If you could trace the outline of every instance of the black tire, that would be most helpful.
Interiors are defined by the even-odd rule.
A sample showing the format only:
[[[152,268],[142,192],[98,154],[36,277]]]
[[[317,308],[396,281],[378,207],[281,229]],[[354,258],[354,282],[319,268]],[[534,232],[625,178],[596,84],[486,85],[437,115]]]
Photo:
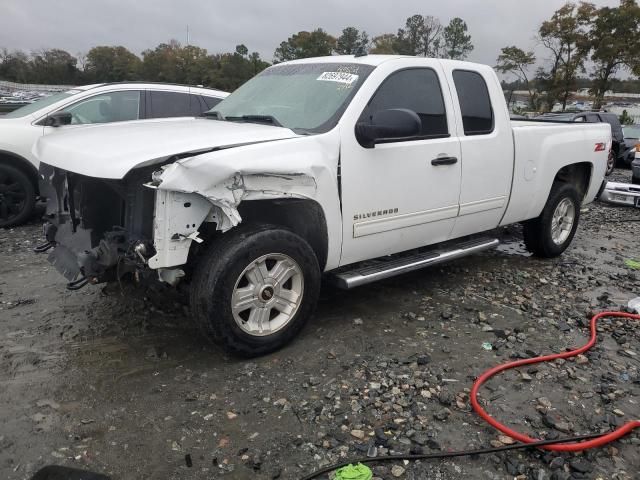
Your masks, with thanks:
[[[640,177],[636,176],[632,176],[632,184],[640,184]]]
[[[581,203],[579,197],[579,193],[573,185],[566,183],[555,183],[548,198],[547,202],[540,216],[534,219],[529,220],[523,223],[523,232],[525,244],[528,250],[536,256],[544,258],[551,258],[556,257],[563,253],[569,246],[576,232],[579,221]],[[553,214],[558,206],[564,199],[568,199],[573,205],[575,215],[572,227],[567,238],[561,243],[554,242],[552,235],[552,226]]]
[[[259,226],[242,226],[222,235],[206,249],[197,262],[190,287],[190,305],[193,318],[203,333],[212,341],[233,354],[245,357],[260,356],[279,349],[293,339],[301,330],[314,311],[320,291],[321,273],[315,253],[306,241],[294,233],[277,226],[261,225]],[[304,282],[301,300],[297,310],[286,324],[274,333],[263,336],[258,336],[245,332],[235,320],[231,306],[231,300],[236,283],[244,271],[250,264],[264,255],[283,254],[295,261],[300,268]]]
[[[616,153],[612,150],[610,150],[607,161],[606,171],[605,172],[605,176],[608,176],[612,174],[616,166]]]
[[[23,172],[10,165],[0,164],[0,228],[5,227],[12,227],[25,223],[33,214],[35,207],[35,187],[27,175]]]

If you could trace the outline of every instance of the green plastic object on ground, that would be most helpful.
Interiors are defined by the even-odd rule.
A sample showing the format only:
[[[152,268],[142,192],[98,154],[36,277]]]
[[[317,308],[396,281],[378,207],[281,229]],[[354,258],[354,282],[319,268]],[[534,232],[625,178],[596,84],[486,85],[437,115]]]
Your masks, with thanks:
[[[335,475],[334,480],[371,480],[373,475],[371,469],[365,465],[359,463],[356,465],[348,465],[337,470]]]
[[[625,262],[626,266],[633,269],[640,269],[640,261],[638,261],[630,259],[626,259]]]

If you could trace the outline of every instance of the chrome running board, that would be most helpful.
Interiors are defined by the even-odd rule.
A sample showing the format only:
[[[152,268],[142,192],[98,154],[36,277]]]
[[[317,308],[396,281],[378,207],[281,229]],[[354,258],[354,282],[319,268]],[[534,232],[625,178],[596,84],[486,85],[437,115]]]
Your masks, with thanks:
[[[362,262],[357,264],[344,267],[328,274],[330,281],[340,288],[349,289],[373,282],[459,258],[496,247],[499,243],[499,239],[483,238],[456,244],[451,244],[443,248],[420,253],[410,253],[404,256],[400,254],[375,260],[375,264],[371,266],[371,261]]]

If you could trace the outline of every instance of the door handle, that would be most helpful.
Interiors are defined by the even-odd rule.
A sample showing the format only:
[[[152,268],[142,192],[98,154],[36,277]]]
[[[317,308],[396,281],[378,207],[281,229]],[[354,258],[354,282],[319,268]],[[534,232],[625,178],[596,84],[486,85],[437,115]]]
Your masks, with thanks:
[[[457,157],[450,156],[446,156],[444,157],[438,157],[432,160],[431,164],[435,166],[447,165],[451,165],[457,163],[458,160]]]

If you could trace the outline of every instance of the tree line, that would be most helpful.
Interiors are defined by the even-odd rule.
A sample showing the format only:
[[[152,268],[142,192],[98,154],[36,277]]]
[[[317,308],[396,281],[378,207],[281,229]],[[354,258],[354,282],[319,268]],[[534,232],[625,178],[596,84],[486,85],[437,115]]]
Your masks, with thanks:
[[[640,76],[640,8],[636,0],[620,0],[619,6],[598,8],[590,2],[566,3],[538,28],[535,42],[544,50],[543,58],[537,58],[533,50],[512,45],[502,48],[497,60],[496,70],[517,80],[511,84],[528,91],[529,109],[537,111],[551,110],[558,101],[565,109],[573,91],[587,81],[594,99],[594,108],[601,108],[606,90],[621,84],[615,75],[621,72]],[[17,50],[0,49],[0,79],[27,83],[75,84],[140,80],[201,85],[227,90],[233,90],[271,64],[241,43],[233,52],[211,54],[204,48],[172,41],[144,51],[140,57],[122,46],[96,46],[87,52],[74,55],[58,48],[28,53]],[[399,54],[458,59],[465,59],[474,48],[466,22],[461,18],[454,18],[445,26],[437,17],[417,14],[409,17],[395,33],[386,33],[372,37],[365,31],[352,26],[344,28],[339,36],[333,36],[321,28],[293,33],[274,50],[273,63],[302,58],[336,54]],[[626,86],[636,87],[634,83],[627,82]]]
[[[123,46],[99,46],[91,48],[86,54],[78,54],[74,56],[64,50],[52,49],[27,54],[21,51],[0,50],[0,79],[24,83],[65,84],[71,85],[108,82],[133,81],[146,81],[200,85],[204,85],[225,90],[233,90],[269,65],[256,52],[250,53],[245,45],[238,45],[233,53],[209,54],[206,49],[191,45],[183,45],[173,40],[142,52],[142,59]]]
[[[568,3],[554,12],[551,18],[543,22],[538,29],[536,41],[544,50],[543,64],[537,68],[532,75],[529,70],[539,61],[532,50],[525,50],[513,45],[502,48],[497,60],[496,70],[506,74],[512,74],[517,78],[519,86],[528,91],[528,108],[537,111],[550,111],[557,102],[565,110],[571,94],[581,83],[584,88],[585,73],[589,81],[590,92],[594,100],[593,108],[598,110],[602,106],[605,93],[620,82],[615,77],[616,73],[623,72],[636,76],[640,75],[640,8],[635,0],[621,0],[619,6],[598,8],[590,2]],[[638,85],[628,81],[628,85]]]
[[[456,59],[465,59],[474,47],[465,21],[457,17],[453,19],[445,27],[436,17],[417,14],[408,18],[403,26],[395,33],[387,33],[370,38],[366,31],[361,31],[354,27],[345,27],[337,38],[320,28],[310,32],[300,31],[281,43],[274,53],[274,61],[278,62],[310,57],[337,54],[395,54]]]
[[[19,50],[0,49],[0,79],[22,83],[67,84],[71,85],[106,82],[131,81],[145,81],[179,83],[207,86],[231,91],[271,64],[260,57],[257,52],[249,53],[249,49],[243,44],[237,46],[233,52],[211,54],[204,48],[191,45],[182,45],[176,39],[144,51],[140,57],[123,46],[95,46],[85,53],[72,54],[62,49],[47,49],[29,53]],[[339,36],[334,37],[320,27],[310,32],[301,31],[294,34],[280,44],[274,53],[273,63],[295,59],[336,54],[381,53],[431,56],[464,59],[473,48],[466,23],[461,18],[455,18],[445,27],[433,16],[413,15],[407,19],[404,26],[395,33],[389,33],[370,38],[366,32],[353,27],[345,27]]]

